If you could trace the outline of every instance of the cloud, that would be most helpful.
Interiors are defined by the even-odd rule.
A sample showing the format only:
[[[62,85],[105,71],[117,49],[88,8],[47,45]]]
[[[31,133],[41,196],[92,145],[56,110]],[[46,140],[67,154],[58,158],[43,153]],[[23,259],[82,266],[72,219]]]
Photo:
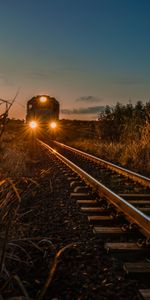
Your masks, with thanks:
[[[93,96],[83,96],[81,97],[76,99],[75,101],[78,102],[95,102],[96,103],[101,101],[103,99]]]
[[[84,114],[97,114],[104,111],[105,107],[106,106],[94,106],[92,107],[83,108],[75,109],[63,109],[62,108],[61,113],[67,115],[72,115],[77,114],[75,115]]]

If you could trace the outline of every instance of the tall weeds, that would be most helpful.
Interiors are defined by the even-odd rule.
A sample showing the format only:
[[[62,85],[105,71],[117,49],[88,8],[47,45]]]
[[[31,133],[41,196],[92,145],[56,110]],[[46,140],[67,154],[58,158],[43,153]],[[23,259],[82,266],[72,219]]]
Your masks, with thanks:
[[[99,115],[99,121],[95,125],[95,129],[94,126],[91,137],[89,139],[88,133],[84,135],[84,139],[79,136],[74,139],[72,139],[71,144],[76,147],[96,155],[104,159],[117,163],[121,165],[145,174],[149,176],[150,164],[150,101],[144,105],[140,100],[134,107],[132,104],[123,105],[119,103],[112,109],[107,105],[104,112]],[[89,127],[90,129],[90,122]]]
[[[146,175],[149,175],[150,165],[150,146],[149,142],[145,140],[146,139],[142,136],[139,142],[129,140],[125,143],[121,142],[108,142],[93,140],[91,144],[91,140],[87,139],[83,140],[79,139],[71,144],[74,146],[84,151],[88,152],[101,158],[118,164],[123,166],[134,170],[135,171],[140,172]]]

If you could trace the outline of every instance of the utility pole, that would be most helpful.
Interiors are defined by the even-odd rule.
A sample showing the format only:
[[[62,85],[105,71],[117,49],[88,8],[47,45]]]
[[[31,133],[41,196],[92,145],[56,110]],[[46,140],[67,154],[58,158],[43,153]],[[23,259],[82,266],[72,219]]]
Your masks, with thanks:
[[[5,105],[5,109],[4,114],[3,112],[0,116],[0,140],[5,129],[6,125],[8,121],[8,113],[11,107],[15,101],[19,93],[19,90],[18,90],[15,96],[12,101],[5,100],[0,98],[0,105],[3,104]]]
[[[0,116],[0,139],[3,133],[8,120],[8,109],[10,104],[11,104],[8,100],[0,99],[0,105],[3,104],[5,104],[5,109],[4,114],[3,112]]]

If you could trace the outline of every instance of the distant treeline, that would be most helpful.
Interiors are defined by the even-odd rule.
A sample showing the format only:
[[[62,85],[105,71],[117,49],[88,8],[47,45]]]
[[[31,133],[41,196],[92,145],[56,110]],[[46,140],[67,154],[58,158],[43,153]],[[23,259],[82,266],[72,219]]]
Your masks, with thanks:
[[[145,138],[148,137],[148,132],[150,124],[150,101],[144,104],[139,100],[134,107],[131,103],[125,105],[118,103],[113,108],[107,105],[104,112],[100,113],[98,118],[99,122],[99,136],[101,140],[105,140],[112,142],[122,142],[128,140],[139,140],[142,138],[143,134],[146,135]]]

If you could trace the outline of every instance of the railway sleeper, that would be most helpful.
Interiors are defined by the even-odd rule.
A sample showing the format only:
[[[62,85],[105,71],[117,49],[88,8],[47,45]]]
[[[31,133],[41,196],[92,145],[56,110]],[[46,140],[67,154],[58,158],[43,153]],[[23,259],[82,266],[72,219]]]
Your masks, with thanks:
[[[82,207],[80,208],[81,212],[92,215],[95,215],[96,213],[96,215],[100,213],[104,213],[103,214],[108,212],[105,208],[101,207]]]
[[[142,300],[150,300],[150,289],[140,289],[139,292],[140,295]]]
[[[127,242],[125,241],[131,240],[131,234],[129,239],[129,233],[127,232],[123,232],[120,227],[113,224],[112,227],[110,224],[106,224],[98,225],[100,224],[93,226],[93,234],[95,234],[98,238],[102,239],[104,243],[107,242]]]
[[[81,193],[83,192],[79,193],[80,192],[76,193],[72,192],[70,195],[71,199],[74,200],[89,200],[93,198],[94,196],[93,194],[93,196],[89,193],[84,193],[86,192]]]
[[[89,207],[87,206],[93,207],[97,206],[97,200],[77,200],[77,202],[76,203],[81,206],[82,204],[82,207]]]
[[[127,194],[121,193],[120,192],[119,196],[126,200],[149,200],[150,198],[150,192],[149,194],[147,193],[148,194],[141,193],[143,194],[131,193],[133,194],[129,193],[125,193]]]
[[[148,215],[150,214],[150,207],[139,207],[138,209],[144,213]]]
[[[90,215],[89,217],[88,215],[88,220],[91,225],[98,225],[102,224],[100,225],[104,224],[107,225],[105,224],[110,224],[110,223],[113,219],[113,217],[109,215],[96,215],[94,216]]]
[[[110,253],[124,260],[128,259],[128,261],[132,261],[135,259],[139,259],[143,257],[143,255],[145,256],[149,254],[149,250],[150,250],[148,247],[139,247],[137,243],[135,242],[114,242],[110,243],[105,243],[104,248],[106,249],[107,253]]]
[[[120,226],[119,228],[118,226],[114,227],[108,226],[110,227],[104,226],[105,227],[101,226],[96,226],[94,227],[93,228],[93,233],[99,235],[99,236],[105,238],[103,237],[107,238],[110,237],[114,239],[115,236],[119,236],[120,238],[120,235],[127,235],[127,232],[123,232]]]
[[[123,268],[126,273],[126,274],[130,275],[135,274],[133,275],[144,274],[150,274],[150,262],[142,261],[138,262],[126,262],[123,264]]]
[[[150,205],[150,200],[128,200],[129,203],[133,205]]]

